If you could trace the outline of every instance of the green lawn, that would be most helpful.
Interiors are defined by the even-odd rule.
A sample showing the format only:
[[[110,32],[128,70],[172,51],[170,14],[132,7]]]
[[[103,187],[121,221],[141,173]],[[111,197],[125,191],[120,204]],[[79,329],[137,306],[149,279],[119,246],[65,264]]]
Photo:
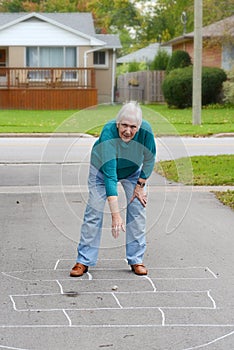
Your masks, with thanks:
[[[165,105],[153,105],[149,107],[151,108],[163,116],[175,129],[179,135],[204,136],[221,133],[225,133],[234,132],[234,107],[224,108],[220,106],[211,106],[202,109],[202,113],[201,117],[202,121],[201,125],[192,125],[192,109],[170,109]],[[156,120],[150,120],[152,121],[155,129],[157,130]],[[160,135],[160,128],[159,133]]]
[[[75,132],[88,133],[94,135],[99,134],[104,124],[109,120],[114,118],[121,106],[119,105],[100,105],[96,107],[79,111],[33,111],[11,110],[0,110],[0,133],[22,133],[65,132]],[[203,136],[221,133],[234,132],[234,106],[231,108],[210,107],[202,110],[202,125],[198,126],[192,125],[192,109],[186,109],[182,110],[174,109],[170,109],[165,105],[142,105],[143,117],[151,123],[154,133],[159,136],[164,135],[178,135]]]
[[[216,197],[220,200],[223,204],[228,206],[234,210],[234,191],[229,191],[225,192],[215,192]]]
[[[190,158],[182,158],[171,161],[161,161],[156,164],[155,168],[156,172],[169,179],[176,182],[180,182],[186,185],[204,185],[208,186],[229,185],[234,185],[234,155],[220,155],[216,156],[194,156]]]
[[[172,161],[162,161],[157,163],[155,167],[156,172],[170,180],[188,185],[205,185],[209,186],[220,185],[234,185],[234,155],[221,155],[217,156],[196,156],[189,158],[182,158]],[[229,206],[234,210],[234,191],[228,191],[226,192],[215,192],[216,197],[224,204]]]

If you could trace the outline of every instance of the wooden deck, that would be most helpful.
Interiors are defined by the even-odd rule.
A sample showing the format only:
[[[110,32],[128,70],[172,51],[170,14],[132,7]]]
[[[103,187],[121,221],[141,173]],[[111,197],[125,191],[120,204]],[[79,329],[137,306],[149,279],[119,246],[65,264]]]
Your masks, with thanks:
[[[78,109],[83,109],[97,104],[97,90],[95,86],[95,71],[91,68],[39,68],[5,68],[0,68],[0,109],[23,109],[27,110],[31,109],[42,110],[55,110]]]

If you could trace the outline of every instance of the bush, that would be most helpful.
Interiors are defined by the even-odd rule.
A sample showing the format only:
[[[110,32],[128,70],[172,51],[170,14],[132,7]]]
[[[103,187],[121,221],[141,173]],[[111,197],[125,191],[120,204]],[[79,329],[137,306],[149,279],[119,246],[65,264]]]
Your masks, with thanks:
[[[171,72],[173,70],[178,68],[182,68],[187,67],[192,65],[191,57],[189,55],[186,51],[180,50],[178,50],[173,52],[167,66],[167,70],[166,68],[167,73]]]
[[[226,73],[222,69],[218,68],[208,67],[203,67],[202,72],[202,104],[205,105],[216,103],[220,102],[220,94],[221,96],[223,82],[226,81],[227,77]]]
[[[189,68],[181,68],[173,70],[170,74],[167,75],[163,82],[162,87],[163,94],[166,101],[169,106],[175,106],[179,108],[184,108],[188,107],[192,105],[192,70],[189,66]]]
[[[144,62],[135,62],[137,61],[130,63],[119,64],[116,69],[116,74],[117,76],[128,73],[128,72],[132,72],[141,71],[147,70],[147,64]]]
[[[150,65],[150,70],[166,70],[168,63],[170,59],[170,55],[167,51],[160,49],[154,59]]]
[[[133,72],[140,71],[140,63],[135,61],[131,62],[130,62],[128,66],[128,70],[129,72]]]
[[[163,82],[162,87],[163,94],[166,101],[169,106],[174,106],[180,108],[192,107],[192,99],[193,77],[193,69],[190,65],[190,67],[176,69],[172,71],[168,74]],[[203,67],[202,72],[202,105],[208,105],[206,104],[216,103],[219,101],[220,93],[222,88],[222,84],[226,79],[226,74],[222,69],[216,68],[207,67]]]
[[[223,87],[224,101],[227,105],[228,104],[234,105],[234,67],[228,74],[228,80],[223,83]]]

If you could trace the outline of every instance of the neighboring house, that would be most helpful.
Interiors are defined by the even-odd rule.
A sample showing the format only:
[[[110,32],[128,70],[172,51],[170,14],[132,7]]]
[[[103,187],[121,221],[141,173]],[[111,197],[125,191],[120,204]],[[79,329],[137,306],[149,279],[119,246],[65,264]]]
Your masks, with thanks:
[[[232,16],[207,26],[203,27],[202,31],[203,39],[203,47],[202,62],[203,66],[217,67],[222,68],[226,70],[230,70],[234,65],[234,15]],[[183,50],[188,52],[192,59],[194,58],[194,32],[189,33],[171,40],[162,45],[172,45],[172,51]]]
[[[161,48],[170,54],[171,54],[172,51],[171,46],[166,47],[168,46],[161,47],[160,43],[155,43],[143,48],[138,50],[127,55],[121,57],[117,59],[117,63],[119,64],[135,62],[145,62],[147,65],[151,63]]]
[[[34,100],[37,109],[84,108],[99,103],[113,102],[114,98],[115,72],[116,62],[116,50],[121,47],[118,35],[101,35],[95,33],[92,15],[88,13],[0,13],[0,108],[31,108]],[[6,100],[10,101],[7,106]]]

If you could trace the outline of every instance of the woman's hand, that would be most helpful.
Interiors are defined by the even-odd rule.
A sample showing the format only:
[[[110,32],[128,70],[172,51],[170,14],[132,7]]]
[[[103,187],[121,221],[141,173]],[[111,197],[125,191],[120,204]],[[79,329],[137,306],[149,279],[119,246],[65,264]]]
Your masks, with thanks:
[[[114,238],[118,238],[121,230],[122,231],[125,232],[125,226],[123,221],[119,213],[114,213],[116,214],[112,214],[112,235]]]
[[[108,199],[109,207],[111,212],[112,220],[112,234],[114,238],[118,238],[119,235],[121,230],[124,232],[125,232],[125,226],[120,214],[118,203],[118,197],[116,196],[110,196],[106,199]]]
[[[143,206],[146,207],[147,201],[147,194],[145,192],[144,188],[139,187],[141,186],[136,185],[136,187],[135,187],[133,195],[130,202],[131,202],[136,198],[140,201]]]

